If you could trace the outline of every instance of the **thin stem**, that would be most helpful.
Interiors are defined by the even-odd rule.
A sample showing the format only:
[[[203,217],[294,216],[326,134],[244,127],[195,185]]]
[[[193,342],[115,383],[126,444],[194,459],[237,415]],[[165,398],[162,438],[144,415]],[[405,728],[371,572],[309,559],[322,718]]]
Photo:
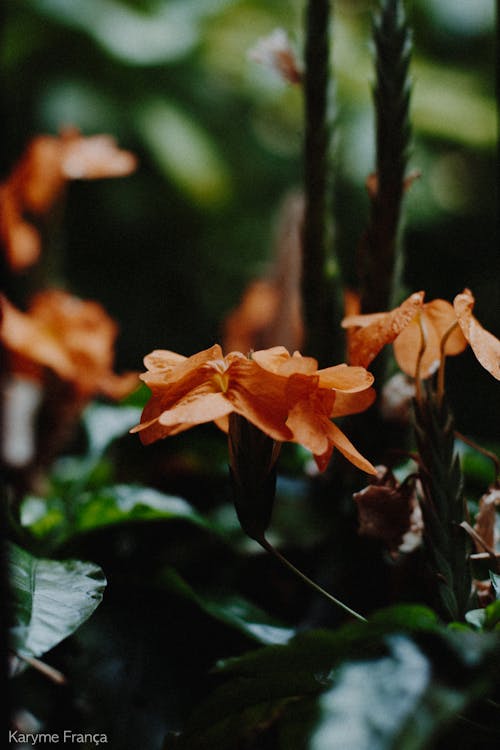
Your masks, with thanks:
[[[416,400],[420,405],[422,402],[422,387],[420,373],[422,360],[427,344],[427,338],[422,318],[420,314],[418,316],[418,323],[421,336],[420,341],[420,346],[416,362],[415,377]]]
[[[56,684],[64,685],[67,681],[66,677],[58,670],[54,668],[42,661],[33,657],[26,656],[21,654],[15,653],[15,656],[29,665],[38,671]]]
[[[460,525],[469,535],[472,539],[476,541],[488,554],[492,560],[498,573],[499,568],[495,550],[485,541],[467,521],[463,521]]]
[[[441,407],[444,395],[445,375],[446,354],[445,351],[446,344],[450,335],[458,327],[458,320],[448,328],[448,329],[443,336],[440,343],[440,361],[437,380],[437,394],[438,406]]]
[[[297,576],[310,587],[334,604],[342,609],[360,621],[367,622],[366,618],[355,611],[326,591],[297,568],[265,539],[263,536],[261,539],[257,540],[262,547],[276,558],[280,562]]]

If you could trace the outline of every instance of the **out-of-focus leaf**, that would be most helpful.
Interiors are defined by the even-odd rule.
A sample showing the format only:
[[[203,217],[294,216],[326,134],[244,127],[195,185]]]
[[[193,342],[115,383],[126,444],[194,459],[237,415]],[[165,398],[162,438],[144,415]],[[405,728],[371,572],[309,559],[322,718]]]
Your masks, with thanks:
[[[189,10],[188,2],[177,1],[158,4],[156,12],[140,12],[114,0],[31,0],[35,10],[57,22],[86,32],[107,52],[125,63],[136,65],[149,65],[173,61],[191,51],[198,40],[198,34]]]
[[[281,644],[286,643],[294,636],[295,631],[276,621],[259,608],[243,598],[238,596],[202,595],[194,591],[184,579],[173,569],[169,569],[162,575],[162,582],[166,583],[170,589],[198,605],[201,609],[216,619],[242,632],[253,640],[257,641],[262,644]]]
[[[476,482],[482,486],[490,484],[495,479],[495,474],[493,462],[486,456],[460,440],[456,440],[456,445],[457,451],[460,457],[462,468],[465,478]],[[495,454],[500,452],[500,446],[496,445],[483,446],[489,449]]]
[[[117,406],[94,403],[87,408],[83,414],[83,422],[88,438],[89,452],[92,457],[100,457],[114,440],[127,434],[130,428],[139,422],[141,414],[141,409],[131,406]]]
[[[108,53],[121,61],[131,65],[153,65],[175,61],[192,51],[199,39],[200,23],[208,17],[218,14],[236,0],[170,0],[166,2],[151,4],[150,8],[137,10],[117,0],[36,0],[30,0],[32,7],[39,13],[67,26],[86,32]]]
[[[51,649],[57,644],[76,630],[94,611],[101,601],[106,582],[105,576],[98,565],[77,560],[55,561],[37,558],[15,545],[10,544],[8,550],[14,624],[11,629],[12,648],[21,656],[38,657]]]
[[[500,575],[490,570],[490,578],[493,588],[495,595],[496,600],[500,600]]]
[[[231,183],[229,169],[208,132],[204,131],[190,116],[176,105],[157,99],[144,103],[137,117],[137,125],[139,132],[163,173],[189,198],[196,204],[207,208],[218,206],[229,198]]]
[[[64,502],[59,498],[44,499],[31,496],[24,501],[21,507],[21,525],[28,527],[32,533],[41,538],[51,537],[57,544],[61,544],[77,534],[97,530],[108,526],[129,522],[161,520],[183,520],[205,528],[212,528],[206,520],[196,512],[188,502],[180,497],[168,495],[154,489],[137,485],[117,484],[90,492],[86,492],[72,500],[70,504]]]
[[[496,601],[484,608],[472,610],[466,613],[466,619],[468,623],[477,629],[482,630],[491,630],[500,631],[500,600],[497,599]]]
[[[389,654],[378,659],[347,664],[339,669],[332,688],[320,698],[320,717],[310,743],[311,750],[384,750],[403,746],[396,741],[405,725],[419,705],[424,693],[428,689],[432,674],[429,660],[411,640],[403,636],[392,636],[389,640]],[[452,711],[457,707],[456,699],[449,704]],[[458,692],[459,706],[461,701]]]
[[[452,719],[458,711],[468,707],[495,677],[500,657],[497,639],[484,635],[444,631],[438,628],[417,635],[403,634],[400,628],[391,629],[387,616],[381,620],[387,620],[384,635],[379,625],[349,625],[337,632],[315,631],[298,636],[285,646],[270,646],[231,660],[222,671],[229,679],[196,709],[180,742],[182,750],[207,750],[212,747],[227,750],[253,743],[270,727],[277,724],[277,734],[285,740],[289,734],[287,722],[293,726],[293,749],[306,747],[318,750],[424,750],[441,730],[444,721]],[[472,662],[468,655],[471,650],[475,653]]]

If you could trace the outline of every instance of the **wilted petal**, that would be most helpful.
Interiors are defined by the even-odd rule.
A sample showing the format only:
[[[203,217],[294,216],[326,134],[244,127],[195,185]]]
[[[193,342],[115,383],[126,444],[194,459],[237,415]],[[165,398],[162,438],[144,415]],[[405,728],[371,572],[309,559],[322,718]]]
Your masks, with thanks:
[[[470,345],[476,357],[483,367],[498,380],[500,380],[500,343],[499,339],[482,327],[475,317],[472,314],[475,300],[470,290],[465,289],[463,293],[456,296],[454,302],[454,307],[460,327],[466,339]]]
[[[424,292],[419,292],[412,295],[398,307],[387,313],[378,313],[367,316],[350,316],[341,321],[344,328],[357,328],[349,334],[349,360],[351,364],[367,367],[386,344],[393,342],[415,317],[423,305]]]
[[[479,509],[474,526],[474,529],[481,538],[491,549],[495,549],[497,539],[496,536],[496,507],[500,505],[500,489],[493,487],[484,495],[480,498],[479,505]],[[478,552],[483,552],[485,548],[474,538],[474,543]]]
[[[384,467],[378,466],[377,471],[377,478],[367,487],[353,495],[358,508],[359,524],[359,534],[378,539],[386,544],[392,556],[396,558],[399,552],[410,552],[421,543],[423,526],[420,508],[413,488],[410,484],[399,485],[391,473]]]
[[[432,375],[439,366],[443,351],[445,355],[456,355],[463,351],[467,343],[460,329],[456,324],[456,318],[452,305],[443,299],[437,299],[423,305],[419,320],[412,320],[400,334],[394,343],[394,353],[401,370],[412,377],[416,377],[416,370],[421,346],[425,342],[425,347],[420,362],[419,376],[424,379]],[[422,331],[425,338],[422,342]]]

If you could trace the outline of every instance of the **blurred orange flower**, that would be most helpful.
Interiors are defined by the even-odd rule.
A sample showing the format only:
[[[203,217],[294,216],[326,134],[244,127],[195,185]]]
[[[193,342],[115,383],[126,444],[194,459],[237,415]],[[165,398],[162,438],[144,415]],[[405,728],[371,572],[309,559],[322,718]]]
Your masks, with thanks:
[[[98,303],[79,299],[61,290],[48,290],[35,295],[27,313],[20,312],[4,297],[0,298],[1,321],[0,326],[0,338],[9,355],[12,371],[25,373],[39,380],[43,379],[43,368],[48,367],[61,379],[72,383],[79,396],[88,398],[95,394],[101,394],[117,399],[121,398],[138,385],[137,375],[133,372],[118,376],[112,372],[114,355],[113,348],[117,332],[117,326]]]
[[[475,301],[473,296],[469,289],[465,289],[462,293],[456,296],[454,300],[454,309],[462,332],[465,338],[471,347],[480,364],[498,380],[500,380],[500,341],[492,334],[484,329],[472,314]]]
[[[293,434],[293,441],[301,444],[313,453],[320,472],[325,470],[335,447],[350,461],[359,468],[368,473],[374,473],[376,469],[356,449],[342,431],[330,419],[356,413],[366,410],[375,400],[375,391],[371,387],[374,377],[362,367],[354,367],[343,364],[319,370],[317,361],[310,357],[304,357],[297,351],[292,357],[284,347],[275,347],[268,350],[253,353],[252,358],[260,364],[263,368],[288,378],[286,393],[289,412],[287,423]]]
[[[157,350],[145,357],[144,364],[149,371],[140,376],[152,391],[152,396],[142,413],[141,424],[131,430],[140,433],[142,443],[148,444],[162,438],[179,433],[198,424],[215,421],[227,432],[227,418],[230,413],[238,413],[275,440],[284,441],[291,439],[291,430],[286,426],[287,412],[285,396],[286,378],[262,370],[256,362],[235,351],[224,357],[221,347],[217,345],[187,358],[169,351]]]
[[[30,217],[40,216],[48,212],[64,190],[66,183],[72,179],[91,179],[124,176],[136,169],[136,157],[128,151],[120,150],[112,137],[105,135],[85,137],[73,128],[64,131],[59,137],[44,135],[38,136],[31,141],[21,159],[0,189],[0,239],[5,248],[9,265],[15,271],[21,271],[36,262],[40,253],[41,241],[37,229],[31,224]]]
[[[437,370],[442,356],[441,346],[445,336],[444,355],[456,355],[464,350],[466,342],[459,328],[453,329],[457,321],[452,305],[444,300],[438,299],[424,304],[424,291],[413,294],[398,307],[387,313],[349,316],[342,321],[343,328],[351,329],[349,339],[349,358],[352,363],[367,367],[386,344],[394,342],[394,354],[401,370],[412,377],[416,377],[416,369],[420,355],[423,333],[425,348],[421,356],[419,373],[421,378],[427,378]]]

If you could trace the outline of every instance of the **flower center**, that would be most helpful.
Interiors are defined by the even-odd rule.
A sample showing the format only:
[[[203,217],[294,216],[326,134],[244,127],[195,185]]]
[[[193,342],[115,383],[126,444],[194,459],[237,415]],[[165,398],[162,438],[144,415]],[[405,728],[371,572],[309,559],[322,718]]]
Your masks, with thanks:
[[[211,380],[215,385],[217,390],[225,394],[228,391],[230,378],[228,373],[229,363],[222,359],[218,359],[207,363],[209,367],[216,371]]]

